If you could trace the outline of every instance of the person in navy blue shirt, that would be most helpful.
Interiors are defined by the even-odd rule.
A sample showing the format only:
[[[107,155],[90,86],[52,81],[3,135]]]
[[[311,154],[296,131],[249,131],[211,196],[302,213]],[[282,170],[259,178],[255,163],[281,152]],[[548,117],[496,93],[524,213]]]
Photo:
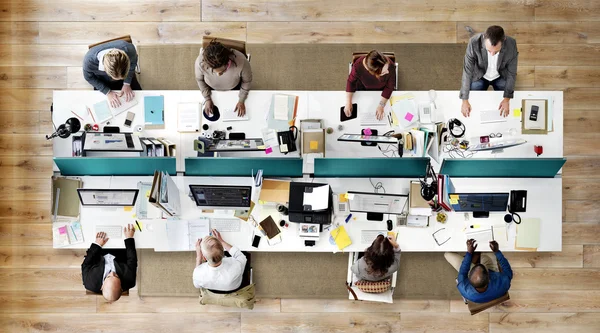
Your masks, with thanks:
[[[490,241],[490,247],[495,255],[495,259],[486,254],[475,253],[478,244],[472,239],[467,240],[467,252],[462,259],[459,254],[451,253],[446,253],[445,257],[450,264],[458,271],[458,282],[457,287],[462,296],[470,302],[479,303],[485,303],[496,299],[504,295],[509,289],[513,274],[512,270],[508,261],[499,249],[497,241]]]

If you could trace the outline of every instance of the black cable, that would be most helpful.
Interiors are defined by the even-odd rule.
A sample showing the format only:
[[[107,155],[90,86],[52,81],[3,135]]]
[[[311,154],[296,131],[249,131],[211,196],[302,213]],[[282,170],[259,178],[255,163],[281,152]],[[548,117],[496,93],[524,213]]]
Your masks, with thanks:
[[[382,189],[384,194],[386,193],[386,191],[382,183],[383,182],[378,182],[375,184],[374,185],[370,177],[369,180],[374,189],[375,193],[379,193],[379,189]]]

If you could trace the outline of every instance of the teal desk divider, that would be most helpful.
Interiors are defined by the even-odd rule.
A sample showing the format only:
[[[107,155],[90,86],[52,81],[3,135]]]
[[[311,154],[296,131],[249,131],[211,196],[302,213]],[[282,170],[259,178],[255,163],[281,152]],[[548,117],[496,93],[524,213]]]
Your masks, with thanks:
[[[176,157],[68,157],[64,158],[53,158],[62,175],[68,176],[140,176],[153,175],[155,170],[161,170],[167,172],[171,175],[176,175]]]
[[[412,157],[407,158],[315,158],[314,177],[326,177],[333,178],[340,177],[365,178],[369,177],[400,178],[412,178],[423,177],[426,172],[426,168],[429,162],[429,158],[418,157],[412,158]]]
[[[268,177],[302,177],[302,169],[303,163],[301,158],[279,158],[275,157],[271,158],[263,157],[244,158],[224,157],[198,157],[185,158],[185,176],[219,176],[248,177],[256,174],[259,169],[263,169],[263,176]]]
[[[506,159],[502,158],[492,159],[445,159],[442,164],[439,174],[445,174],[452,177],[477,177],[500,178],[553,178],[566,162],[566,158],[512,158]]]

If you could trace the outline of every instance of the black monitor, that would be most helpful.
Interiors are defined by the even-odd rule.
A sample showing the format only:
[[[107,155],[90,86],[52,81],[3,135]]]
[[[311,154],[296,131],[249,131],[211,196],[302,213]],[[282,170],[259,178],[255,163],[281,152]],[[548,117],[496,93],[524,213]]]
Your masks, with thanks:
[[[473,216],[477,218],[482,217],[489,217],[489,212],[506,212],[509,198],[509,193],[449,193],[450,202],[454,211],[459,212],[473,212]]]
[[[190,189],[191,195],[195,201],[197,206],[203,209],[225,209],[248,210],[251,205],[252,186],[232,185],[189,185]]]

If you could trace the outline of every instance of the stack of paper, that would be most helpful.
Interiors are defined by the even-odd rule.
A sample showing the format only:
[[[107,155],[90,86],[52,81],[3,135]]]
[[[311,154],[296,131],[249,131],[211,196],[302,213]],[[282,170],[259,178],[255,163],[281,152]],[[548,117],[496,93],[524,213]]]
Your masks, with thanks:
[[[517,225],[517,232],[515,245],[515,249],[522,250],[528,250],[535,251],[539,247],[540,237],[540,226],[541,220],[538,218],[529,218],[527,219],[522,219],[521,223]]]
[[[306,190],[312,189],[312,192],[304,192],[303,201],[303,205],[305,208],[305,210],[315,211],[328,209],[329,203],[329,185],[324,185],[318,187],[310,188],[306,188]]]
[[[74,244],[84,243],[84,238],[80,222],[77,221],[65,223],[57,222],[53,223],[53,247],[62,247]]]
[[[209,235],[210,231],[210,220],[207,218],[200,218],[195,220],[169,220],[166,224],[166,230],[168,242],[168,250],[173,251],[186,251],[195,249],[195,244],[197,240]]]

